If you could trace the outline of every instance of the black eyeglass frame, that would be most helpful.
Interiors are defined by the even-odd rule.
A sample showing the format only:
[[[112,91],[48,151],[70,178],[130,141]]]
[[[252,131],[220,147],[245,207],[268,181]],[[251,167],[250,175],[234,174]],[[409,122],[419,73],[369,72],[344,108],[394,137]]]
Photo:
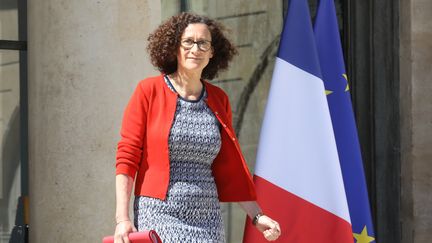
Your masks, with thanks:
[[[211,42],[212,44],[212,41],[206,40],[201,40],[195,41],[189,38],[185,38],[180,40],[180,46],[187,50],[188,50],[192,49],[195,44],[196,44],[199,50],[205,52],[209,51],[212,47]],[[208,44],[206,43],[210,43],[209,48],[207,49],[204,48],[203,50],[202,45],[204,44]],[[184,45],[184,41],[189,41],[191,42],[191,46],[186,46]]]

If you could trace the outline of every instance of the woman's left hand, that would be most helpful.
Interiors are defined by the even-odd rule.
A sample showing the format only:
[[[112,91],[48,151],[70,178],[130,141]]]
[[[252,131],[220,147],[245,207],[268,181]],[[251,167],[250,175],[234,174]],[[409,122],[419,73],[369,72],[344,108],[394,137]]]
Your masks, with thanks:
[[[259,217],[257,221],[256,226],[259,231],[263,233],[264,237],[269,241],[273,241],[277,239],[281,234],[281,230],[279,224],[275,221],[269,217],[265,215],[263,215]]]

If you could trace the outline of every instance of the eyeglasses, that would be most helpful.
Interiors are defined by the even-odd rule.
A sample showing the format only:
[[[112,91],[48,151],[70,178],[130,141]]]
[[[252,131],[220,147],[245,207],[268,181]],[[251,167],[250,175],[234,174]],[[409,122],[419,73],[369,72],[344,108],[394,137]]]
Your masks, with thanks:
[[[187,50],[192,49],[195,44],[197,44],[199,50],[203,51],[204,52],[208,51],[211,47],[211,41],[207,40],[201,40],[195,41],[191,39],[182,39],[180,43],[182,47],[186,49]]]

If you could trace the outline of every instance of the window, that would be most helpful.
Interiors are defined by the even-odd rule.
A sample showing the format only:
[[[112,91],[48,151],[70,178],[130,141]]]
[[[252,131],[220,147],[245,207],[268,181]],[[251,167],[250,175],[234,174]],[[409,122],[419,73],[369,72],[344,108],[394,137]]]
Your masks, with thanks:
[[[26,227],[27,223],[25,219],[27,214],[25,208],[28,193],[27,178],[27,99],[26,91],[27,75],[26,26],[26,1],[22,0],[5,0],[0,3],[0,243],[4,243],[9,242],[10,238],[25,237],[26,234],[12,234],[15,225]]]

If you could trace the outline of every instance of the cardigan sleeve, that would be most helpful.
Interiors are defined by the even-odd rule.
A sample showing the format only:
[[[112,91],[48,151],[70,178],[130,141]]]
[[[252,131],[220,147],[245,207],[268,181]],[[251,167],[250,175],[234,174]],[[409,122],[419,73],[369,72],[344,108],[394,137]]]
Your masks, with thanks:
[[[133,178],[135,178],[136,173],[139,168],[143,152],[143,143],[146,127],[147,113],[148,101],[144,93],[141,81],[137,86],[130,99],[124,113],[120,135],[122,136],[119,142],[118,142],[116,158],[116,174],[125,174]]]

